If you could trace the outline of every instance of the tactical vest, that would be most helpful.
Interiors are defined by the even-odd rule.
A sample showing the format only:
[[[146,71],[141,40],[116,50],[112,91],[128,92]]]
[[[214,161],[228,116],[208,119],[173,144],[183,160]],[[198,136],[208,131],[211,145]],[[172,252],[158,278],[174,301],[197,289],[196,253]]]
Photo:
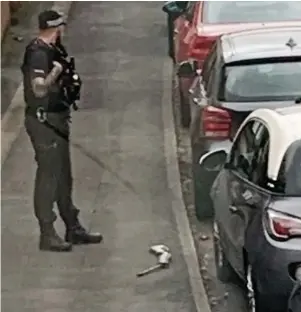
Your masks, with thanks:
[[[53,67],[54,55],[55,55],[53,49],[49,46],[48,46],[40,40],[34,38],[27,46],[25,51],[22,65],[21,69],[23,76],[24,96],[24,100],[27,107],[34,110],[41,106],[45,106],[45,101],[47,102],[48,110],[53,112],[62,110],[62,106],[63,92],[60,87],[58,83],[54,84],[51,88],[49,93],[46,97],[42,99],[35,96],[33,92],[31,78],[32,80],[30,73],[34,71],[31,63],[30,65],[32,53],[38,50],[43,50],[47,53],[48,57],[48,67],[45,72],[46,76],[47,76]]]

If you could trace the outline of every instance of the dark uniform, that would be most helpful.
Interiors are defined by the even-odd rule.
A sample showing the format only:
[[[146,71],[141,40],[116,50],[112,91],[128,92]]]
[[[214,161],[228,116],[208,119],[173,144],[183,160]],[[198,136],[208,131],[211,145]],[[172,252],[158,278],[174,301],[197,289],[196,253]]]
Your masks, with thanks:
[[[50,86],[46,95],[37,97],[34,92],[32,81],[39,77],[46,78],[52,70],[55,59],[55,48],[38,38],[30,42],[26,49],[22,66],[24,90],[24,98],[26,103],[25,116],[25,127],[34,148],[37,165],[34,194],[34,206],[35,214],[40,224],[41,232],[40,248],[48,250],[66,251],[71,249],[71,243],[99,243],[102,239],[101,235],[97,233],[93,234],[89,233],[81,226],[77,218],[79,211],[73,204],[72,199],[72,179],[69,140],[70,130],[69,126],[70,114],[70,109],[64,102],[64,95],[59,78]],[[65,242],[57,235],[52,224],[57,219],[52,207],[56,203],[61,217],[66,226],[66,230]],[[52,21],[61,17],[57,12],[51,11],[46,11],[40,14],[39,19],[40,28],[45,29],[45,25],[47,19]],[[42,108],[46,113],[47,121],[39,120],[37,113]]]

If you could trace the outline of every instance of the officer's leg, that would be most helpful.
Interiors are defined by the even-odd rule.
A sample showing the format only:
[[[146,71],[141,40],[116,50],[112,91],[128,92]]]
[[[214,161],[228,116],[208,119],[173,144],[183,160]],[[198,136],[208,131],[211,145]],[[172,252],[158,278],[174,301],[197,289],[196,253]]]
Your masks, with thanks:
[[[31,116],[26,116],[25,123],[26,129],[32,143],[35,153],[35,158],[37,162],[37,167],[34,192],[34,206],[35,214],[39,222],[41,232],[40,243],[40,250],[64,251],[68,251],[71,249],[71,245],[63,241],[57,234],[53,226],[56,217],[53,211],[53,205],[56,197],[58,180],[57,173],[55,169],[58,160],[57,153],[57,143],[52,132],[48,129],[35,118]]]
[[[66,226],[66,231],[65,240],[74,244],[83,244],[100,243],[102,240],[102,235],[98,233],[88,233],[85,229],[80,223],[78,219],[79,210],[74,206],[72,199],[72,186],[73,182],[72,173],[72,169],[70,157],[70,146],[67,140],[61,139],[59,147],[59,152],[62,158],[62,169],[59,184],[57,202],[60,214]]]

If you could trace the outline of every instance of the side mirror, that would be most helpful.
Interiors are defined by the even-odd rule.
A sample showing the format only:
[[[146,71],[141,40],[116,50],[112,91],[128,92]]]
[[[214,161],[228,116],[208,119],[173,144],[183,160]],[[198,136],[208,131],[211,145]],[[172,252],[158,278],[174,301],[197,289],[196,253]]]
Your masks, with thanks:
[[[187,7],[188,3],[189,2],[183,1],[166,1],[162,8],[163,12],[177,17],[184,13]]]
[[[220,171],[223,166],[226,160],[227,156],[227,152],[224,150],[215,150],[205,154],[200,158],[199,163],[206,171]]]

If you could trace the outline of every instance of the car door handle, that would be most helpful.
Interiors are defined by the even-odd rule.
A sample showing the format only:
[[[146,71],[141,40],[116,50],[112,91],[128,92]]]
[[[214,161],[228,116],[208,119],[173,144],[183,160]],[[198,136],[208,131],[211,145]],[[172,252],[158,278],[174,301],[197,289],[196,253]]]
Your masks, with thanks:
[[[229,208],[230,212],[233,213],[237,213],[238,212],[238,208],[236,206],[230,205]]]

